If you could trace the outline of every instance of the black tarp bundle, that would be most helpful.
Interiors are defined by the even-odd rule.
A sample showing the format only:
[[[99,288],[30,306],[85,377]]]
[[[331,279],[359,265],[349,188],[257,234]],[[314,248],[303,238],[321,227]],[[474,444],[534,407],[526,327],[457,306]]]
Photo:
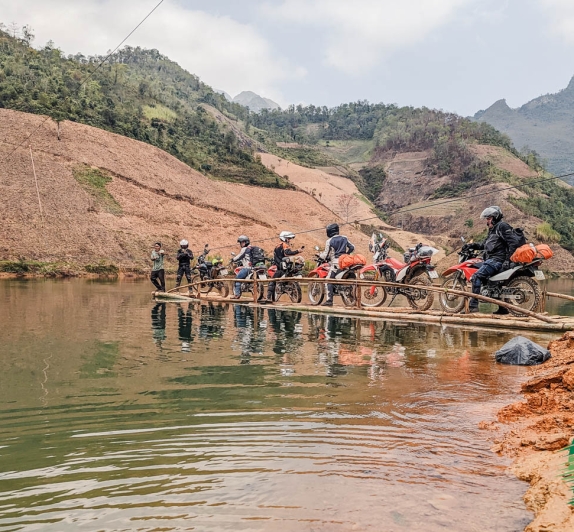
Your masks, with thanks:
[[[518,365],[538,365],[543,363],[551,357],[550,352],[546,349],[526,338],[521,336],[518,336],[508,342],[499,350],[495,354],[496,361],[503,364]]]

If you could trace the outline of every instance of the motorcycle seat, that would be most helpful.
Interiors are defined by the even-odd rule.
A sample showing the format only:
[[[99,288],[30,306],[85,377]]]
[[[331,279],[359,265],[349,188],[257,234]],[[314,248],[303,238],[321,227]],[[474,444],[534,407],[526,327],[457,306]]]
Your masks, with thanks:
[[[207,268],[212,267],[212,262],[208,261],[203,262],[200,266],[201,267],[205,267]]]

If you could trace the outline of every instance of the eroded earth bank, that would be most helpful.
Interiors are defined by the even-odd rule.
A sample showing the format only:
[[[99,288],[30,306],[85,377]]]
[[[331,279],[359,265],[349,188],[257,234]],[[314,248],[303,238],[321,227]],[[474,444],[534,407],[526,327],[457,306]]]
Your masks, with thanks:
[[[520,388],[526,399],[507,406],[498,412],[498,422],[483,424],[483,428],[499,431],[492,450],[512,457],[514,461],[512,468],[517,477],[531,484],[524,498],[526,505],[535,515],[535,519],[525,528],[526,532],[569,532],[574,530],[574,507],[568,503],[573,499],[572,489],[563,478],[570,456],[563,450],[572,440],[574,429],[574,332],[570,331],[557,340],[550,342],[548,348],[553,356],[544,364],[530,369],[530,378]]]

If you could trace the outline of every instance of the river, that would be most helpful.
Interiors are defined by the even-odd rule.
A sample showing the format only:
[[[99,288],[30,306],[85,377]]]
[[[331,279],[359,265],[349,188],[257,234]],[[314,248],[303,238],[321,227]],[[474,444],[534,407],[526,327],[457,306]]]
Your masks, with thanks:
[[[492,420],[498,408],[516,399],[525,368],[496,366],[492,355],[513,333],[339,318],[267,308],[258,310],[240,305],[153,303],[147,281],[57,280],[0,280],[0,361],[0,530],[48,531],[216,530],[253,531],[439,531],[519,531],[532,519],[521,498],[527,486],[506,471],[509,461],[490,452],[489,432],[478,429],[480,420]],[[572,293],[572,281],[551,281],[549,289]],[[543,345],[557,335],[525,333]],[[554,309],[563,313],[574,310],[562,302]]]

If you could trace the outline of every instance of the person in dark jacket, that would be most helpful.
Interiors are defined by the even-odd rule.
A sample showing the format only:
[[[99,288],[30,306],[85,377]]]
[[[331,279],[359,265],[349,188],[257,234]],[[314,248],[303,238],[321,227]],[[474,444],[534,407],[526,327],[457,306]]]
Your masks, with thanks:
[[[301,248],[296,250],[291,249],[291,241],[295,238],[295,234],[289,231],[282,231],[279,236],[281,242],[274,250],[273,263],[277,268],[273,276],[274,279],[284,276],[286,272],[283,268],[285,258],[297,255],[303,250],[305,246],[301,246]],[[273,281],[268,284],[267,300],[262,302],[269,303],[273,303],[274,299],[273,295],[275,291],[276,282]]]
[[[502,221],[503,215],[501,209],[497,206],[492,206],[485,209],[481,214],[480,218],[486,220],[488,231],[486,239],[481,243],[477,243],[465,244],[466,249],[477,250],[484,250],[484,261],[482,265],[472,277],[472,292],[475,294],[480,294],[482,283],[508,267],[509,258],[519,246],[519,238],[508,223]],[[478,299],[472,298],[469,305],[469,312],[478,312]],[[504,308],[500,307],[494,314],[508,314],[508,310]]]
[[[346,236],[339,235],[339,225],[336,223],[332,223],[326,227],[327,238],[325,250],[321,254],[322,258],[329,260],[330,264],[329,278],[334,278],[339,268],[339,259],[342,255],[351,253],[354,251],[355,247]],[[333,301],[334,289],[332,284],[328,283],[327,286],[327,299],[323,304],[323,306],[333,306]]]
[[[180,248],[177,253],[176,257],[179,264],[177,272],[176,283],[175,288],[180,286],[183,275],[185,275],[189,285],[191,282],[191,272],[190,263],[194,256],[192,251],[188,248],[189,244],[187,240],[184,239],[180,241]]]

